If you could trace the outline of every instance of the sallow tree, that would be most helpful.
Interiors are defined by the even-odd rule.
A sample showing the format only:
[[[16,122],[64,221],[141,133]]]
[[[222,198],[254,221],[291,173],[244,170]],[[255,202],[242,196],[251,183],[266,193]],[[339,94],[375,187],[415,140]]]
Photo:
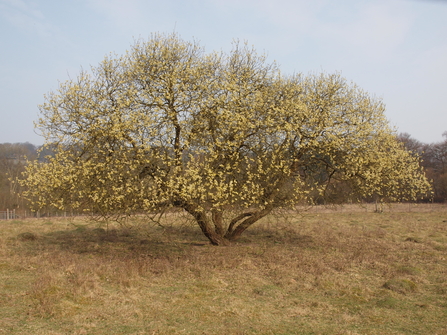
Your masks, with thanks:
[[[47,94],[45,103],[40,106],[41,116],[37,124],[49,144],[56,148],[56,154],[46,162],[29,164],[23,183],[29,188],[25,195],[38,207],[50,205],[60,208],[87,208],[93,213],[104,217],[128,215],[141,211],[155,212],[167,207],[178,207],[189,213],[212,244],[219,245],[238,238],[246,229],[276,208],[293,206],[310,200],[317,194],[324,197],[326,188],[335,180],[344,181],[351,193],[365,196],[374,193],[389,199],[412,199],[428,191],[429,186],[415,158],[398,143],[384,116],[384,105],[338,75],[283,76],[277,67],[245,45],[236,44],[230,53],[206,53],[197,43],[184,41],[178,35],[154,35],[147,41],[139,41],[123,56],[108,57],[99,65],[60,85],[58,92]]]

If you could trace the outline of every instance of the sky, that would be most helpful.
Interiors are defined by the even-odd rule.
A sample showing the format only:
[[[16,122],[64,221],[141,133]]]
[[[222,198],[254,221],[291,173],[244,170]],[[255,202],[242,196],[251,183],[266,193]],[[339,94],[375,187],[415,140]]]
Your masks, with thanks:
[[[208,51],[229,51],[234,40],[245,41],[259,52],[268,54],[268,61],[277,63],[284,74],[339,73],[349,81],[355,83],[372,96],[382,99],[386,106],[386,117],[398,133],[407,133],[423,143],[440,142],[446,138],[441,135],[447,131],[447,19],[447,0],[179,0],[0,0],[0,143],[30,142],[36,145],[43,145],[44,139],[35,132],[34,123],[39,117],[38,105],[43,104],[45,94],[57,90],[59,84],[70,78],[75,79],[81,70],[96,66],[110,53],[123,55],[137,39],[148,39],[152,33],[177,33],[185,40],[196,40]]]

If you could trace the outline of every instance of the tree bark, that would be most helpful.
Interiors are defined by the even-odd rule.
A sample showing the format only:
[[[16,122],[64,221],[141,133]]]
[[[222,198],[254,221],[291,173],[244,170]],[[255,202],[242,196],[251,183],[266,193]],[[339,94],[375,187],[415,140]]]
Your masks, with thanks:
[[[224,230],[223,215],[222,211],[219,211],[214,209],[213,211],[212,209],[212,219],[214,224],[215,230],[216,233],[221,236],[224,236]]]
[[[225,245],[229,245],[231,241],[233,241],[239,238],[243,232],[253,224],[271,212],[273,208],[273,205],[259,211],[242,213],[233,219],[230,223],[226,233],[224,232],[223,215],[222,211],[213,210],[211,221],[203,210],[199,210],[197,205],[183,203],[181,206],[190,214],[193,216],[204,234],[208,239],[212,245],[220,246]],[[236,226],[239,221],[240,223]]]
[[[238,225],[235,229],[230,231],[230,230],[225,234],[225,238],[231,241],[235,240],[240,237],[241,234],[248,228],[253,224],[262,218],[267,215],[272,211],[273,207],[268,207],[264,209],[257,212],[251,213],[245,213],[244,217],[249,216],[248,218],[247,218]],[[241,215],[235,219],[240,218],[238,221],[242,219],[244,214]]]
[[[219,235],[206,215],[206,213],[197,209],[197,206],[188,204],[182,205],[185,210],[193,216],[201,229],[203,233],[209,240],[212,244],[217,246],[220,245],[228,245],[229,241],[222,236],[224,235]]]
[[[256,213],[254,212],[248,212],[240,214],[231,221],[227,230],[227,232],[225,235],[226,237],[230,235],[233,231],[236,224],[243,219],[249,216],[251,216]]]

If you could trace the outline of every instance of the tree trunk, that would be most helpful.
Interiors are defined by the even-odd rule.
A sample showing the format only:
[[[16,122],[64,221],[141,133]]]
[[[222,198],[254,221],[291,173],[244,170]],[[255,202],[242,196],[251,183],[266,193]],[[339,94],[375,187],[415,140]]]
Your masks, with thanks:
[[[212,219],[214,224],[215,230],[216,233],[221,236],[224,236],[224,230],[223,215],[222,211],[219,211],[214,209],[213,211],[212,209]]]
[[[182,206],[187,212],[193,216],[201,229],[204,235],[208,238],[212,245],[220,246],[230,244],[230,241],[233,241],[239,238],[243,232],[253,224],[271,212],[274,207],[268,207],[262,210],[255,212],[248,212],[240,214],[231,221],[226,232],[224,231],[223,214],[221,211],[213,210],[211,221],[203,210],[198,210],[198,206],[191,204],[182,204]],[[242,220],[244,220],[237,225],[235,225]]]
[[[215,227],[212,224],[206,215],[204,211],[197,210],[197,206],[188,204],[186,204],[182,207],[193,216],[201,229],[203,233],[209,240],[213,245],[228,245],[229,241],[223,237],[223,234],[218,234]],[[220,218],[221,220],[221,213]],[[214,217],[214,212],[213,215]]]
[[[248,228],[253,224],[271,212],[273,208],[272,207],[268,207],[264,209],[257,212],[254,212],[242,214],[233,220],[232,223],[237,219],[241,220],[243,218],[249,216],[245,220],[240,223],[234,230],[228,230],[226,234],[225,233],[225,238],[231,241],[235,240],[240,237],[241,234]],[[230,225],[229,229],[230,228],[231,228],[231,223]]]

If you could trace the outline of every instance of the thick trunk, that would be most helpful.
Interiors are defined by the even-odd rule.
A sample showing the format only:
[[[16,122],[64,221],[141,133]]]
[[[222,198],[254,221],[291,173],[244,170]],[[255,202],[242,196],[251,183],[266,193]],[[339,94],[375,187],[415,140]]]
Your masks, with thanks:
[[[229,236],[233,233],[235,225],[240,221],[245,218],[251,216],[255,214],[255,212],[247,212],[241,214],[236,217],[230,222],[229,226],[225,235],[225,237]]]
[[[267,215],[272,211],[272,206],[264,209],[257,212],[244,213],[235,218],[232,222],[236,223],[236,222],[241,220],[245,217],[249,216],[233,229],[229,229],[225,235],[225,238],[231,241],[235,240],[240,237],[243,232],[253,224],[262,218]],[[232,228],[230,223],[230,228]]]
[[[193,216],[201,229],[203,233],[209,240],[213,245],[228,245],[229,241],[223,237],[223,234],[219,234],[216,230],[216,228],[210,221],[206,215],[204,211],[197,210],[197,206],[187,204],[182,207]],[[214,217],[214,212],[213,215]]]
[[[222,245],[227,245],[229,244],[229,240],[228,240],[222,236],[216,233],[212,227],[208,223],[203,221],[201,222],[198,221],[200,227],[205,236],[208,238],[212,245],[217,245],[215,246]]]
[[[214,224],[215,230],[216,233],[221,236],[224,236],[224,230],[223,215],[222,211],[214,210],[212,212],[212,219]]]
[[[240,237],[243,232],[253,224],[271,212],[272,206],[259,211],[242,213],[233,219],[230,223],[225,234],[223,219],[223,214],[221,211],[213,210],[211,220],[204,211],[198,209],[197,205],[187,204],[182,204],[182,206],[188,213],[192,215],[205,235],[213,245],[226,245]]]

